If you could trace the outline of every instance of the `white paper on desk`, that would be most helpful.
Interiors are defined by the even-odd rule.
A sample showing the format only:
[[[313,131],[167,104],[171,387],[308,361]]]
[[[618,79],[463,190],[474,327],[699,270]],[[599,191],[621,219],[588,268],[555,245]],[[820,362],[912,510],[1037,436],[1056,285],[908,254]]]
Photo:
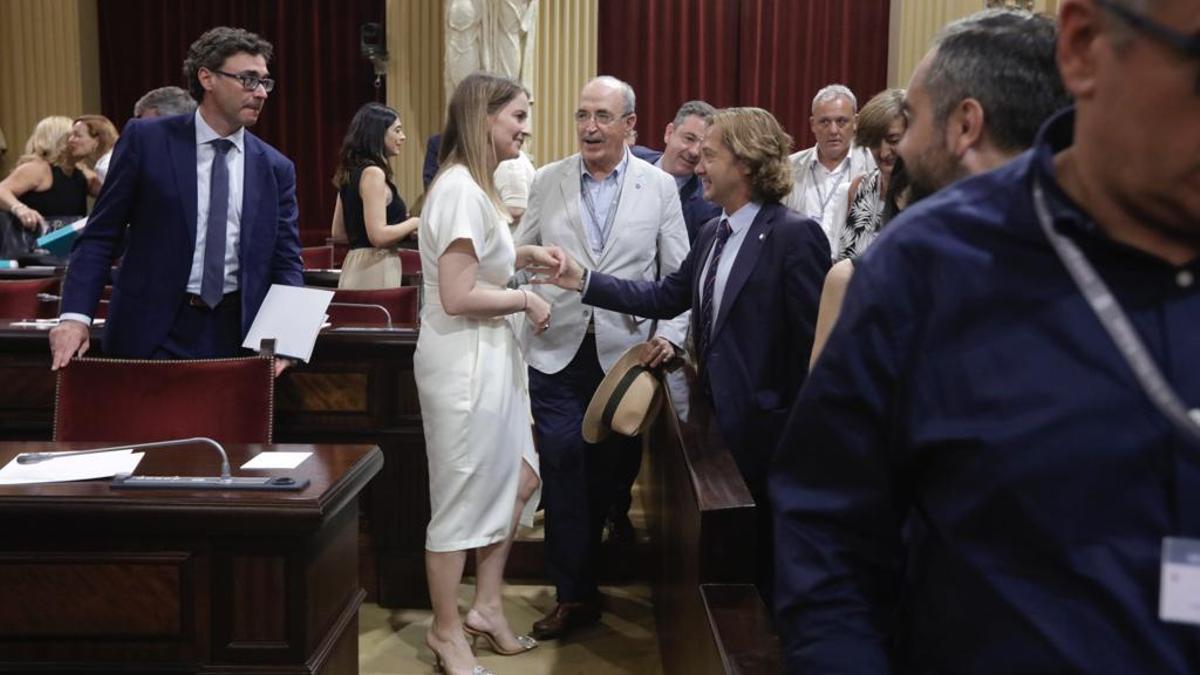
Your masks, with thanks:
[[[240,469],[294,469],[311,456],[312,452],[274,451],[260,453],[242,465]]]
[[[326,313],[327,308],[334,295],[333,291],[304,287],[274,284],[270,288],[254,320],[242,347],[256,351],[260,348],[262,339],[276,339],[275,354],[308,362]]]
[[[0,485],[11,485],[77,481],[110,478],[120,473],[133,473],[145,453],[128,450],[119,450],[87,455],[68,456],[55,459],[46,460],[33,464],[18,464],[16,457],[0,470]],[[65,453],[46,453],[54,455],[60,455]]]

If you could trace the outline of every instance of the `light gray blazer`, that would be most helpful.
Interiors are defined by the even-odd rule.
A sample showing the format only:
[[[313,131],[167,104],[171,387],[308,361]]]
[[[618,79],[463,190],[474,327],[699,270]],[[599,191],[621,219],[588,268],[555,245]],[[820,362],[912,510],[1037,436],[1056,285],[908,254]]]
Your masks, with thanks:
[[[515,245],[538,244],[560,246],[585,268],[627,279],[653,280],[665,276],[676,270],[689,253],[689,241],[674,178],[644,161],[629,154],[619,205],[605,248],[598,258],[592,252],[579,207],[581,172],[581,155],[577,154],[539,168],[529,192],[528,206],[514,237]],[[521,341],[528,364],[542,373],[553,374],[566,367],[578,351],[593,313],[599,362],[606,373],[628,347],[651,338],[652,320],[582,305],[580,293],[544,284],[532,288],[552,305],[551,327],[540,336],[533,336],[528,326],[522,328]],[[657,334],[683,347],[690,313],[686,312],[672,320],[658,323]]]

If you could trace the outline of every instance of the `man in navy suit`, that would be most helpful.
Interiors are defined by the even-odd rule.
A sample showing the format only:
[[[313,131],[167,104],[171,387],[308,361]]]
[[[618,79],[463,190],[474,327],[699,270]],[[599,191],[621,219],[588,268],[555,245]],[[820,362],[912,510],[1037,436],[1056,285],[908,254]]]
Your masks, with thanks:
[[[667,124],[664,134],[664,152],[634,144],[630,149],[633,155],[650,163],[670,174],[675,179],[679,194],[690,243],[694,244],[700,228],[703,224],[720,214],[721,207],[705,199],[700,179],[695,173],[700,157],[701,144],[715,109],[705,101],[695,100],[683,103],[672,122]]]
[[[755,108],[732,108],[716,112],[703,142],[697,173],[702,179],[705,197],[722,207],[722,214],[702,227],[692,249],[677,271],[658,281],[628,280],[584,270],[575,262],[557,284],[580,291],[585,304],[651,318],[669,319],[691,308],[691,333],[699,366],[700,385],[713,409],[718,426],[762,514],[759,541],[766,550],[758,551],[758,582],[765,599],[770,600],[770,508],[767,500],[766,473],[788,412],[805,377],[823,279],[831,264],[828,239],[815,221],[803,218],[779,203],[791,188],[791,170],[786,157],[792,141],[769,112]],[[648,342],[643,362],[653,367],[674,356],[670,347]]]
[[[266,69],[273,45],[243,29],[217,27],[205,33],[191,45],[184,67],[192,96],[201,103],[194,114],[128,122],[116,148],[104,189],[73,251],[63,289],[63,321],[49,334],[55,370],[89,349],[88,328],[116,252],[124,248],[121,266],[115,274],[104,339],[106,355],[145,358],[203,358],[235,355],[271,284],[302,285],[293,163],[244,128],[255,123],[274,84]]]

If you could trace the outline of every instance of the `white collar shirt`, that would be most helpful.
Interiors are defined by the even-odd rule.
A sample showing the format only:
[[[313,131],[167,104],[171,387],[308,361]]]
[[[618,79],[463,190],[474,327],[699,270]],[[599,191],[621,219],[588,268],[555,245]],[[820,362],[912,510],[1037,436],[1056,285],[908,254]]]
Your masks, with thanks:
[[[834,169],[830,170],[819,161],[817,152],[813,152],[809,165],[801,170],[809,172],[811,180],[806,183],[802,204],[804,209],[802,214],[817,221],[828,232],[829,224],[826,217],[830,210],[839,187],[849,182],[851,178],[852,152],[848,152],[846,156]]]

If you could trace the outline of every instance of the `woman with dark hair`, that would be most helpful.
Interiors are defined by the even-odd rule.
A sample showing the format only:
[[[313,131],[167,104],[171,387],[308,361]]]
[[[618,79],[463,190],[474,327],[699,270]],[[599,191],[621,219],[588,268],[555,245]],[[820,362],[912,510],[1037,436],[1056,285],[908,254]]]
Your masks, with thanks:
[[[537,294],[507,287],[516,270],[531,267],[562,269],[563,252],[536,246],[515,247],[508,226],[509,217],[492,178],[499,162],[517,157],[528,132],[529,96],[518,82],[505,77],[476,72],[460,82],[451,99],[439,153],[440,169],[426,196],[419,236],[425,291],[414,364],[429,467],[431,516],[426,535],[426,569],[434,617],[425,641],[449,673],[487,673],[476,661],[463,632],[485,639],[497,654],[519,654],[537,646],[532,637],[515,635],[504,615],[501,600],[504,569],[517,523],[531,523],[539,484],[525,369],[514,323],[523,316],[539,335],[550,323],[550,306]],[[464,619],[459,615],[458,592],[468,551],[475,551],[476,595]]]
[[[833,259],[837,261],[861,255],[882,227],[885,203],[896,163],[899,158],[896,148],[906,131],[907,125],[903,110],[904,89],[887,89],[874,96],[863,108],[859,115],[855,144],[869,149],[875,161],[876,169],[854,179],[848,186],[847,203],[847,216],[844,222],[835,224],[831,232]]]
[[[398,243],[416,232],[420,219],[408,216],[406,206],[396,189],[388,159],[398,154],[406,139],[398,112],[380,103],[367,103],[357,111],[345,136],[333,182],[339,191],[332,223],[332,236],[335,241],[349,241],[350,250],[343,263],[338,288],[375,289],[401,286],[401,260],[395,248]]]
[[[903,111],[904,89],[887,89],[874,96],[861,111],[856,136],[856,143],[871,150],[878,168],[852,181],[849,186],[847,219],[830,234],[835,263],[826,276],[822,291],[809,366],[815,364],[827,341],[838,318],[853,271],[855,261],[878,235],[882,228],[907,206],[910,196],[910,182],[896,148],[907,129],[907,121]]]

